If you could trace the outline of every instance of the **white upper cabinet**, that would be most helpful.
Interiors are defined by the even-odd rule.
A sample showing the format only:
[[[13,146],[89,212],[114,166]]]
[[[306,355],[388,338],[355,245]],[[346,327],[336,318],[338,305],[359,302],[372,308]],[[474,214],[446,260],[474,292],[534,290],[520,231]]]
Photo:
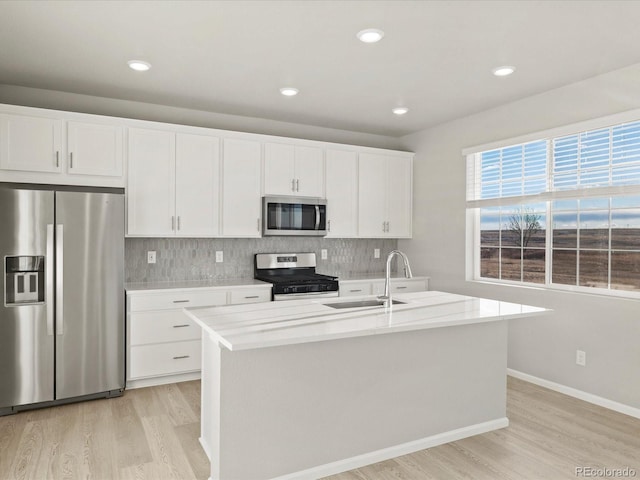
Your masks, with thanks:
[[[217,236],[219,232],[219,184],[220,180],[219,139],[208,135],[182,134],[169,131],[138,129],[131,128],[129,132],[128,145],[128,235],[198,237]]]
[[[206,135],[176,134],[176,210],[175,233],[180,236],[219,236],[220,176],[220,142],[218,138]]]
[[[123,127],[104,124],[69,121],[67,125],[67,156],[68,174],[73,175],[86,175],[123,177]]]
[[[64,158],[63,145],[63,120],[41,116],[5,114],[0,114],[0,168],[8,170],[31,172],[59,173],[63,171],[62,167]]]
[[[127,200],[127,235],[154,236],[174,236],[176,227],[175,198],[175,169],[176,161],[175,136],[174,132],[131,128],[128,132],[128,177]]]
[[[411,238],[412,198],[412,159],[408,157],[398,157],[366,153],[361,153],[359,157],[359,178],[358,185],[359,193],[358,197],[359,225],[358,233],[359,237],[368,237],[379,238],[383,237],[402,238]]]
[[[123,138],[124,128],[121,124],[122,120],[92,115],[9,105],[0,105],[0,181],[32,183],[46,183],[66,185],[87,185],[111,187],[124,187]]]
[[[317,197],[323,197],[324,175],[323,150],[315,147],[298,146],[276,143],[266,143],[264,152],[265,168],[264,187],[265,195],[285,195]]]
[[[328,238],[335,238],[356,237],[358,225],[358,190],[357,155],[356,151],[334,150],[328,149],[326,153],[326,174],[327,222]]]
[[[226,237],[261,237],[261,182],[262,178],[261,165],[261,144],[256,141],[252,141],[236,139],[223,139],[222,206],[222,235]]]

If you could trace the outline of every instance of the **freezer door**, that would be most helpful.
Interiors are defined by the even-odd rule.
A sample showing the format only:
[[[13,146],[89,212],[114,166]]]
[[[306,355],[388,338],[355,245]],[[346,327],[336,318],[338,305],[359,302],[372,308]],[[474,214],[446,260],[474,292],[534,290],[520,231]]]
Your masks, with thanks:
[[[0,259],[2,263],[0,318],[0,408],[54,400],[54,362],[53,311],[53,250],[54,192],[12,188],[5,185],[0,185]],[[34,289],[39,290],[37,295],[32,294]],[[31,288],[26,288],[27,283],[31,284]]]
[[[107,193],[63,192],[57,191],[56,196],[56,351],[56,399],[62,399],[123,388],[125,375],[124,368],[125,353],[124,310],[124,195]]]

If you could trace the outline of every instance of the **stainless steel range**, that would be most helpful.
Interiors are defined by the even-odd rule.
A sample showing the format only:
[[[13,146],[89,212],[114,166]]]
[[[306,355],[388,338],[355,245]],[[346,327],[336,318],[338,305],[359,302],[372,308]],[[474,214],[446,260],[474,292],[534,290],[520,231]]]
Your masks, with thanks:
[[[316,253],[278,253],[276,254],[256,254],[254,276],[258,280],[273,283],[273,300],[277,301],[284,300],[292,300],[304,298],[333,297],[338,296],[338,282],[337,277],[329,276],[316,273]]]

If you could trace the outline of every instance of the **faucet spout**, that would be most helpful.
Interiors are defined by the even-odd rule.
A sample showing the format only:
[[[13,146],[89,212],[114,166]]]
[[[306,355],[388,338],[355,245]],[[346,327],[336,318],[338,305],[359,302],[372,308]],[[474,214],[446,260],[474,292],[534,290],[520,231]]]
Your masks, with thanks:
[[[398,250],[394,250],[389,253],[387,258],[386,265],[385,282],[384,295],[377,298],[384,301],[385,308],[392,307],[392,301],[390,287],[390,278],[391,262],[394,256],[399,256],[403,259],[405,278],[411,278],[413,277],[408,258],[404,253]]]

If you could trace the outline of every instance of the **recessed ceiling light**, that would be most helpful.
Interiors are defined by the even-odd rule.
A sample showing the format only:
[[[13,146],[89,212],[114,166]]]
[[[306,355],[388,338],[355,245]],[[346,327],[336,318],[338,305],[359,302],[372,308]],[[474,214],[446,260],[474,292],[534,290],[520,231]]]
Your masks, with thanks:
[[[392,111],[395,115],[403,115],[405,114],[410,110],[406,107],[395,107],[397,108],[393,108]]]
[[[288,96],[294,96],[298,94],[299,92],[300,91],[296,88],[292,87],[284,87],[280,89],[280,93],[283,95]]]
[[[151,68],[151,64],[147,62],[140,60],[131,60],[127,62],[129,67],[134,70],[139,71],[147,71]]]
[[[374,43],[380,41],[384,36],[384,31],[377,29],[366,29],[357,33],[357,38],[365,43]]]
[[[492,69],[492,73],[496,76],[497,76],[501,77],[510,75],[515,71],[515,67],[511,66],[502,66]]]

